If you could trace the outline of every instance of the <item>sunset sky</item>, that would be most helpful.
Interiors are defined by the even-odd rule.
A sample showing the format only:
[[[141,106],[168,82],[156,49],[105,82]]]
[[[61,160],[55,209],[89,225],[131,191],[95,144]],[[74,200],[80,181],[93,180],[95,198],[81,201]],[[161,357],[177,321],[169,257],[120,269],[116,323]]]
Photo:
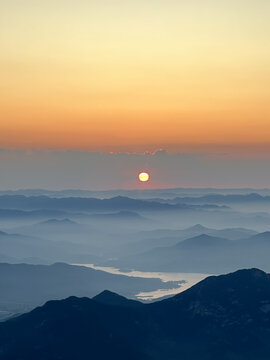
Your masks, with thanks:
[[[261,151],[270,151],[270,20],[270,0],[264,0],[117,0],[23,0],[0,0],[0,148],[81,150],[107,152],[112,151],[151,151],[162,148],[172,151],[223,151],[229,148],[250,152],[257,148]]]

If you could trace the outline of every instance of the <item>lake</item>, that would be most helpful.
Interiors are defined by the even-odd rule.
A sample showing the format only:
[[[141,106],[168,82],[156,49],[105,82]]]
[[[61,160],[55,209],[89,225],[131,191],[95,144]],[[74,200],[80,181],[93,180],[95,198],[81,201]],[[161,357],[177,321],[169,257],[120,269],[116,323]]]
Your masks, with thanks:
[[[159,272],[147,272],[134,270],[128,271],[123,271],[117,268],[112,267],[98,266],[91,264],[72,264],[77,265],[88,267],[93,269],[98,270],[104,271],[112,274],[123,275],[132,277],[151,278],[157,278],[164,282],[173,281],[180,281],[185,283],[179,283],[178,286],[170,289],[158,289],[154,291],[148,292],[140,292],[135,296],[140,300],[154,300],[165,296],[174,295],[183,291],[189,288],[212,274],[192,273],[181,273]]]

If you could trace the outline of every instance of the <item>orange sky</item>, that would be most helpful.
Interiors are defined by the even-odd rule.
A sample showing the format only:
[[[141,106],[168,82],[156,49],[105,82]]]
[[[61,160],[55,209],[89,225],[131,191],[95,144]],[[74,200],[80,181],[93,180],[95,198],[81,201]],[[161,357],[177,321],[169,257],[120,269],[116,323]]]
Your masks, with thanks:
[[[266,0],[204,0],[192,0],[184,2],[173,0],[126,1],[114,0],[109,1],[59,0],[52,1],[16,0],[0,1],[1,10],[0,19],[0,148],[39,148],[136,151],[151,150],[162,147],[175,150],[236,147],[252,148],[265,146],[270,150],[270,48],[269,44],[270,30],[270,2]]]

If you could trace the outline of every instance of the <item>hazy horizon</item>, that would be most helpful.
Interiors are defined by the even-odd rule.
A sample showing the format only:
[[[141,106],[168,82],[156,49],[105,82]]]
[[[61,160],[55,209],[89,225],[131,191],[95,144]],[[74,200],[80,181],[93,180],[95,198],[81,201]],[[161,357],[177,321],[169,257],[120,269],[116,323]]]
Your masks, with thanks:
[[[165,150],[159,150],[153,153],[108,153],[73,151],[18,150],[1,149],[0,154],[0,190],[30,188],[41,188],[53,190],[68,189],[110,190],[119,189],[147,189],[189,187],[194,188],[198,187],[207,188],[213,187],[220,188],[268,188],[270,184],[270,157],[233,157],[228,154],[204,154],[170,153]],[[150,173],[150,181],[146,183],[138,182],[138,175],[139,171],[146,171]]]

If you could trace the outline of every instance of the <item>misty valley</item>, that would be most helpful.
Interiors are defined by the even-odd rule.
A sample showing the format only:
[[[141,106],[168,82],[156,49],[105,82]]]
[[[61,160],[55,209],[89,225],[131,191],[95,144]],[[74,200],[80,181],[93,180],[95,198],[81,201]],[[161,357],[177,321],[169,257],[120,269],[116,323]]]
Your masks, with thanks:
[[[270,329],[270,267],[270,191],[246,189],[180,189],[94,192],[88,191],[26,191],[0,192],[0,359],[75,359],[79,353],[81,359],[96,358],[104,359],[111,354],[112,359],[199,359],[246,359],[259,360],[268,359],[270,355],[269,339]],[[61,331],[63,343],[54,335]],[[256,344],[252,351],[250,343]]]

